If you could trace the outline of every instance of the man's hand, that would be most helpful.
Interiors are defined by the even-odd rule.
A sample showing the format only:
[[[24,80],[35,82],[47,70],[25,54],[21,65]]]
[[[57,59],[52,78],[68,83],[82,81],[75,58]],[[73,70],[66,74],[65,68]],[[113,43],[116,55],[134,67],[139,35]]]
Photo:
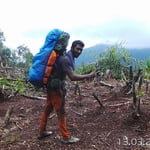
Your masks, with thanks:
[[[89,73],[89,78],[92,78],[96,76],[99,72],[100,71],[91,71],[93,72]]]

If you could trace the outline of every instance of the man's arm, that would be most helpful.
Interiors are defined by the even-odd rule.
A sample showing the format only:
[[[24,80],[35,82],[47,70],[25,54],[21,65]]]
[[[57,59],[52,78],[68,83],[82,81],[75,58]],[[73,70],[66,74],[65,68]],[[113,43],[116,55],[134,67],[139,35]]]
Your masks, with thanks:
[[[71,81],[77,81],[81,80],[88,79],[95,77],[97,73],[98,72],[94,71],[88,74],[82,75],[73,73],[75,72],[73,71],[69,70],[71,71],[67,71],[67,74]]]

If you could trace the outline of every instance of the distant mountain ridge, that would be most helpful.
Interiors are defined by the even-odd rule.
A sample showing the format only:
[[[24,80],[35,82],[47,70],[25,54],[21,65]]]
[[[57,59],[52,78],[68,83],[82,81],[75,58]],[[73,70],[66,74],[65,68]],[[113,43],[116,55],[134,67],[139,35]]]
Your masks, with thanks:
[[[111,48],[111,45],[103,44],[97,44],[97,45],[87,48],[84,49],[82,53],[76,61],[76,65],[77,67],[80,66],[84,63],[84,64],[96,62],[96,59],[99,55],[101,53],[108,49],[110,46]],[[150,57],[150,48],[140,48],[142,49],[136,48],[126,48],[129,53],[130,54],[132,55],[130,56],[139,60],[143,60],[144,61]]]

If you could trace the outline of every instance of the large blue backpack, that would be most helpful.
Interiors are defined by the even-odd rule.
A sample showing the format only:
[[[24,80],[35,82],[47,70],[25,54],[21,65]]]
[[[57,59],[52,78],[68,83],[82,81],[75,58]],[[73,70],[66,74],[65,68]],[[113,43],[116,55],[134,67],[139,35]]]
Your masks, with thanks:
[[[34,56],[32,61],[32,65],[29,70],[28,78],[27,80],[36,87],[43,87],[44,84],[47,84],[43,82],[44,74],[45,74],[45,70],[47,66],[48,60],[50,57],[50,56],[54,50],[54,48],[60,35],[64,32],[58,29],[52,29],[54,30],[50,31],[46,37],[44,45],[41,47],[39,52]]]

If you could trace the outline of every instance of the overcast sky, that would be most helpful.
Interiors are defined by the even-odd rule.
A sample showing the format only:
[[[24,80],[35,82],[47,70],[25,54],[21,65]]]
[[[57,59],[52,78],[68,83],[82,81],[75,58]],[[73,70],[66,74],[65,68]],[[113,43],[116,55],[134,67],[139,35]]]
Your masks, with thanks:
[[[125,47],[150,47],[150,15],[149,0],[0,0],[0,28],[4,35],[6,39],[4,44],[10,48],[15,48],[20,45],[24,44],[29,47],[32,53],[38,52],[40,48],[44,43],[45,38],[48,32],[54,28],[58,28],[67,32],[70,33],[71,37],[69,43],[68,50],[72,41],[78,39],[82,40],[85,44],[85,48],[92,46],[99,43],[113,44],[123,42]]]

